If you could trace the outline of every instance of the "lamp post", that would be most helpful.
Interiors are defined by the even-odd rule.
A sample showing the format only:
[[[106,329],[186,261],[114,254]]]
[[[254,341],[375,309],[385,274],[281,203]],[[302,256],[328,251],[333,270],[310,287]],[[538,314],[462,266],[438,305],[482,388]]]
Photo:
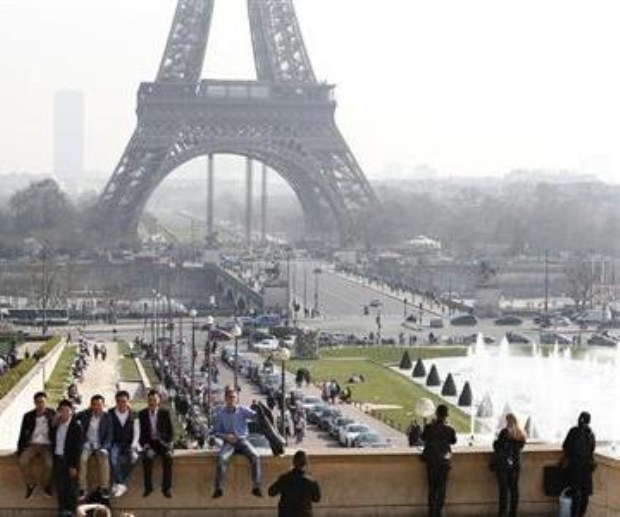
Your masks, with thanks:
[[[286,434],[285,411],[286,411],[285,404],[285,397],[286,393],[285,386],[285,369],[286,363],[290,358],[291,354],[289,349],[285,347],[279,349],[277,359],[281,361],[281,405],[280,426],[280,430],[282,437],[286,440]]]
[[[193,405],[195,397],[195,359],[196,355],[195,342],[195,326],[196,310],[193,309],[189,311],[189,315],[191,319],[192,330],[191,335],[191,362],[190,385],[190,400]]]
[[[236,322],[233,328],[232,327],[231,333],[234,338],[234,384],[235,392],[239,392],[238,379],[238,342],[239,338],[242,334],[242,329]]]
[[[323,270],[319,267],[316,267],[313,271],[315,278],[314,301],[314,308],[313,310],[316,317],[319,313],[319,277]]]
[[[208,372],[207,381],[207,426],[210,431],[211,425],[211,391],[212,379],[211,356],[211,330],[214,323],[214,319],[210,314],[206,318],[207,339],[206,344],[207,374]]]

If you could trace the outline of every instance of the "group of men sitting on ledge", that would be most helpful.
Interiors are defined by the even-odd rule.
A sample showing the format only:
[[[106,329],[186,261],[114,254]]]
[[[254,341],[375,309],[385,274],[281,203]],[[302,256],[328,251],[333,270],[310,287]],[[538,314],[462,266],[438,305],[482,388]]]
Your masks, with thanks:
[[[115,408],[106,411],[103,395],[92,395],[88,409],[75,413],[71,401],[63,399],[55,410],[47,406],[47,394],[39,391],[34,396],[35,409],[23,414],[17,449],[19,464],[26,486],[26,500],[32,497],[38,484],[33,465],[35,457],[41,457],[44,465],[41,480],[44,497],[51,497],[54,490],[57,496],[59,515],[74,515],[79,503],[95,499],[108,505],[110,496],[119,498],[128,490],[127,481],[133,467],[141,457],[143,468],[143,497],[149,497],[153,491],[153,462],[157,456],[161,459],[163,470],[161,492],[165,498],[172,498],[172,482],[174,430],[169,410],[160,406],[160,395],[155,389],[147,393],[147,406],[136,414],[130,407],[130,395],[122,389],[115,394]],[[252,409],[237,404],[237,392],[229,386],[225,390],[225,403],[216,414],[214,432],[223,442],[218,454],[213,499],[224,495],[227,463],[235,452],[247,457],[250,463],[253,496],[262,497],[260,459],[248,438],[248,422],[258,417]],[[285,513],[281,515],[308,515],[312,504],[320,499],[319,485],[305,474],[306,454],[298,450],[293,459],[293,472],[284,475],[269,488],[269,496],[281,495],[280,508],[299,508],[299,513]],[[95,490],[88,491],[88,465],[92,458],[97,468],[97,484]]]

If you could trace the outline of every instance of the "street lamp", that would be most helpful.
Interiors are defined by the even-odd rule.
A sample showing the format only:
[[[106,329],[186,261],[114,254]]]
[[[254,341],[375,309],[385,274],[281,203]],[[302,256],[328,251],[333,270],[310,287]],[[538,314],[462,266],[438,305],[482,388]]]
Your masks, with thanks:
[[[320,267],[316,267],[313,271],[315,278],[314,302],[314,314],[318,316],[319,312],[319,276],[322,272],[322,269]]]
[[[235,392],[239,392],[238,381],[238,340],[242,333],[242,329],[236,322],[231,331],[231,334],[234,338],[234,349],[235,353],[234,358],[234,384]]]
[[[209,314],[206,318],[206,322],[205,327],[207,331],[206,351],[207,367],[207,374],[208,372],[207,381],[207,426],[210,431],[211,425],[211,390],[212,378],[211,355],[211,330],[213,326],[214,322],[214,318]]]
[[[195,342],[195,320],[197,313],[195,309],[192,309],[188,312],[191,319],[192,330],[191,337],[191,363],[190,386],[190,400],[193,405],[195,396],[195,359],[196,355]]]
[[[281,401],[280,430],[282,437],[286,440],[285,407],[285,366],[287,361],[290,360],[291,354],[290,350],[286,346],[279,349],[277,355],[277,359],[281,361]]]

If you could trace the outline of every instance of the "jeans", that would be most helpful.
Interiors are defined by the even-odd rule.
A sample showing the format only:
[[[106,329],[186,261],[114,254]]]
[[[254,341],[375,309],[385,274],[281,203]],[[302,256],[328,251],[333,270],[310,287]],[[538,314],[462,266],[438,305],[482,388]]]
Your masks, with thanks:
[[[215,489],[223,489],[225,485],[225,476],[228,463],[232,455],[236,452],[241,454],[248,458],[250,465],[251,480],[253,488],[260,488],[261,484],[261,474],[260,459],[253,447],[246,439],[242,438],[236,443],[232,444],[225,442],[222,446],[218,454],[215,483]]]
[[[133,467],[131,446],[127,446],[122,444],[113,444],[110,450],[110,463],[112,483],[115,484],[125,484],[130,474]]]

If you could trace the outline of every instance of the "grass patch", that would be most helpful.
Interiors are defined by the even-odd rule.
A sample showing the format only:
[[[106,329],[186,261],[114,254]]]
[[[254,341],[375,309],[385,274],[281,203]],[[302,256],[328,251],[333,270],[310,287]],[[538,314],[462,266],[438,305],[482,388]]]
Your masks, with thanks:
[[[289,368],[293,371],[300,367],[307,367],[316,383],[325,380],[336,379],[341,386],[347,385],[351,388],[353,400],[359,402],[400,406],[401,409],[375,411],[375,415],[396,429],[404,431],[411,420],[416,416],[415,407],[418,400],[423,397],[430,398],[435,404],[446,403],[443,399],[412,382],[405,377],[365,358],[349,359],[337,357],[336,358],[302,361],[294,360],[289,363]],[[456,406],[452,406],[450,412],[450,422],[460,434],[468,432],[470,425],[470,417]],[[363,374],[366,382],[355,384],[346,384],[352,374]],[[400,360],[399,354],[396,363]]]
[[[131,350],[130,344],[123,340],[117,342],[119,358],[119,362],[120,380],[128,382],[139,382],[142,380],[136,365],[134,358],[130,356]]]
[[[65,397],[66,388],[68,384],[67,379],[71,378],[71,368],[78,351],[78,345],[65,345],[52,374],[46,383],[45,387],[50,404],[55,405]]]
[[[467,352],[467,347],[453,346],[449,347],[431,346],[418,347],[384,346],[345,346],[345,347],[326,349],[321,349],[320,354],[321,358],[328,359],[352,358],[354,357],[367,359],[385,365],[396,365],[400,363],[404,351],[408,351],[411,359],[414,363],[419,356],[423,359],[458,356],[465,356]]]
[[[12,368],[0,378],[0,398],[2,398],[29,372],[35,367],[38,362],[32,357],[20,360],[18,364]],[[58,343],[60,339],[58,336],[53,336],[42,343],[38,350],[42,358],[49,354],[49,353]]]

